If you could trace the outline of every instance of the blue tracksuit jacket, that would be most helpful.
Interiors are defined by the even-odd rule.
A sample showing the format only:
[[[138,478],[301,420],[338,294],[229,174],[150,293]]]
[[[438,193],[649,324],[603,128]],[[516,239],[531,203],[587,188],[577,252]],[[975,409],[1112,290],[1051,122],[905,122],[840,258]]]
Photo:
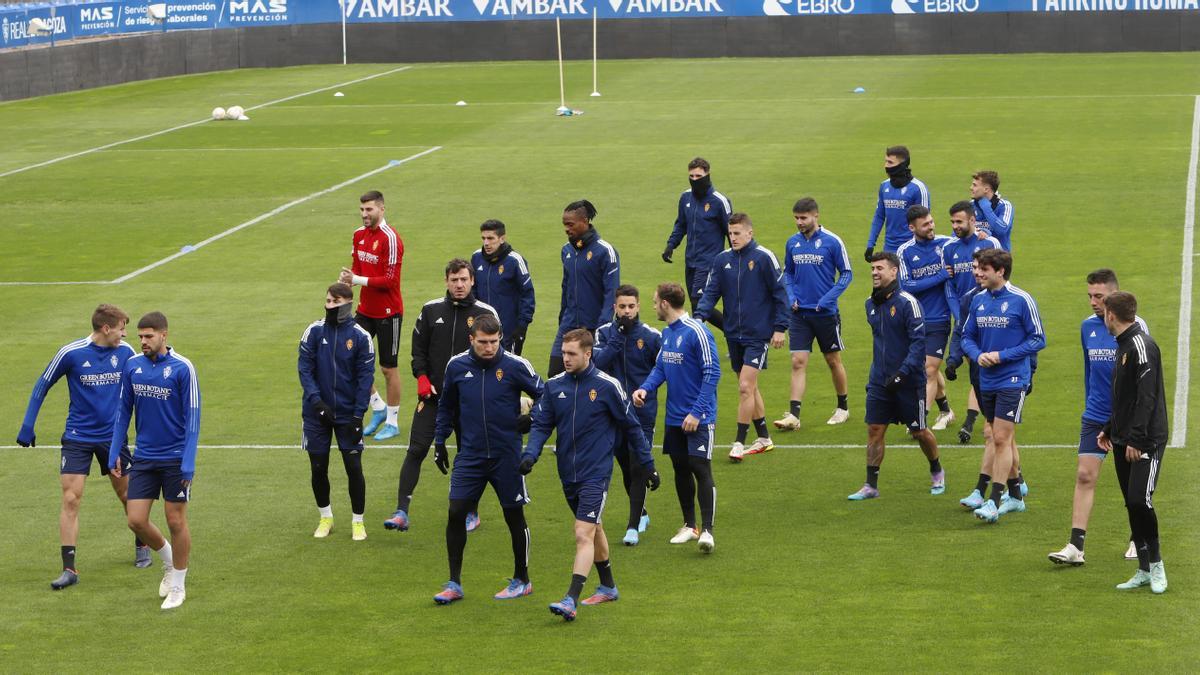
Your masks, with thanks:
[[[80,443],[107,444],[112,440],[112,430],[119,399],[121,373],[127,360],[136,354],[134,349],[124,341],[115,347],[105,347],[95,344],[89,336],[65,345],[58,351],[36,383],[30,397],[23,423],[32,435],[38,413],[51,387],[63,376],[68,376],[69,404],[63,439]]]
[[[994,207],[989,200],[973,200],[975,205],[975,218],[979,228],[997,239],[1002,249],[1012,252],[1011,236],[1015,223],[1013,205],[997,192],[998,204]]]
[[[732,213],[731,203],[724,195],[710,186],[703,198],[697,198],[690,189],[683,191],[679,199],[678,212],[672,232],[668,239],[667,247],[672,250],[678,247],[686,234],[685,265],[690,268],[709,269],[714,258],[726,247],[729,217]]]
[[[613,448],[620,433],[625,433],[643,465],[652,467],[654,462],[651,451],[633,407],[619,381],[590,364],[579,374],[562,373],[546,382],[544,394],[533,411],[529,440],[523,455],[536,461],[551,433],[556,432],[556,453],[559,476],[563,484],[611,479],[613,464]]]
[[[1112,376],[1117,346],[1116,338],[1109,333],[1103,319],[1093,315],[1081,322],[1081,336],[1085,393],[1085,405],[1082,417],[1091,421],[1104,424],[1108,423],[1112,415]],[[1134,319],[1146,334],[1150,333],[1144,320],[1139,316]]]
[[[869,387],[884,388],[890,378],[898,374],[903,376],[908,386],[918,388],[925,387],[924,321],[920,304],[913,295],[896,288],[889,294],[884,302],[878,305],[869,297],[865,303],[866,316],[873,336],[873,355],[868,382]]]
[[[920,179],[914,178],[903,188],[894,188],[886,178],[879,187],[877,205],[868,236],[868,247],[875,248],[881,230],[886,229],[883,250],[893,252],[912,237],[907,221],[907,209],[914,205],[931,206],[928,188]]]
[[[318,424],[314,406],[319,401],[323,401],[334,410],[335,424],[344,424],[363,415],[369,403],[370,390],[374,380],[375,354],[372,338],[366,330],[350,319],[335,326],[327,326],[325,320],[318,320],[309,325],[299,340],[298,373],[303,393],[302,416],[306,422]]]
[[[648,376],[656,362],[662,343],[662,334],[657,330],[639,321],[630,333],[624,335],[619,332],[615,323],[607,323],[598,329],[591,362],[602,370],[615,378],[626,392],[633,392]],[[634,409],[645,434],[652,434],[655,427],[658,406],[656,393],[652,392],[646,397],[643,407]]]
[[[711,314],[718,300],[723,299],[724,317],[723,331],[727,340],[746,342],[764,342],[770,340],[773,332],[786,332],[789,322],[789,308],[787,292],[783,285],[783,273],[773,252],[752,240],[740,249],[727,249],[715,258],[695,315],[696,320],[703,321]]]
[[[165,355],[152,357],[139,354],[127,360],[121,376],[120,397],[109,450],[108,465],[110,469],[114,467],[125,444],[129,424],[136,408],[135,460],[178,460],[185,480],[193,480],[200,426],[201,397],[195,368],[188,359],[169,348]]]
[[[486,360],[479,358],[472,348],[449,359],[439,398],[435,432],[435,443],[444,443],[451,433],[458,430],[459,455],[494,458],[510,454],[515,458],[521,452],[521,436],[517,429],[517,421],[520,414],[520,393],[525,392],[536,401],[542,396],[544,385],[529,361],[500,349],[494,358]]]
[[[605,322],[611,314],[615,298],[615,291],[620,283],[620,266],[618,253],[609,243],[600,238],[598,233],[593,227],[576,241],[565,244],[561,251],[563,270],[559,323],[559,333],[576,328],[584,328],[593,331]]]
[[[837,300],[851,282],[853,275],[847,250],[839,236],[819,226],[810,239],[798,232],[789,238],[786,245],[784,283],[788,298],[788,308],[798,305],[798,309],[812,311],[819,315],[833,315],[838,313]]]
[[[663,330],[663,344],[654,367],[639,388],[651,394],[665,382],[668,386],[665,423],[671,426],[680,426],[687,415],[691,414],[703,424],[715,424],[717,412],[716,390],[721,374],[715,339],[707,327],[685,314]]]
[[[1036,303],[1029,294],[1010,283],[995,291],[984,290],[974,296],[964,325],[962,348],[968,359],[977,362],[979,354],[997,351],[1002,362],[995,366],[980,369],[980,390],[985,391],[1028,387],[1031,375],[1031,360],[1047,343]]]
[[[534,286],[525,259],[505,243],[492,261],[479,249],[472,255],[471,264],[474,271],[474,293],[476,298],[494,308],[498,315],[505,335],[513,335],[520,329],[532,323],[536,307]]]
[[[913,236],[895,252],[900,260],[899,275],[900,285],[903,290],[913,295],[920,302],[925,319],[929,324],[948,323],[951,316],[944,285],[951,279],[943,257],[943,246],[950,241],[950,237],[937,236],[925,242]]]

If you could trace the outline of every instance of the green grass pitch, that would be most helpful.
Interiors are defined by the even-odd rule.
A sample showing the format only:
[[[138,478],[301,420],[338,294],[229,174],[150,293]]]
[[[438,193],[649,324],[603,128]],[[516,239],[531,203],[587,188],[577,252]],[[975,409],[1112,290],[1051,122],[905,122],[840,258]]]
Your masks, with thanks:
[[[567,64],[567,102],[587,114],[558,120],[555,63],[420,65],[396,73],[250,111],[250,123],[205,123],[0,178],[0,282],[110,281],[296,199],[435,146],[442,150],[303,203],[118,285],[3,285],[0,309],[8,324],[0,361],[0,430],[11,445],[34,380],[60,345],[87,333],[89,312],[100,301],[117,303],[135,316],[158,309],[170,316],[172,343],[196,363],[204,397],[202,444],[228,447],[201,450],[190,512],[194,539],[188,602],[167,615],[158,608],[156,571],[132,568],[131,538],[105,480],[93,473],[82,506],[78,586],[57,594],[47,588],[58,567],[56,450],[5,448],[0,469],[0,670],[382,671],[387,670],[887,671],[1005,669],[1064,671],[1192,671],[1200,654],[1200,535],[1194,449],[1169,449],[1157,498],[1171,589],[1162,597],[1113,590],[1133,569],[1121,556],[1128,528],[1111,467],[1102,472],[1083,569],[1055,568],[1044,557],[1068,538],[1075,449],[1077,439],[1082,385],[1078,324],[1088,313],[1083,276],[1096,266],[1114,266],[1164,350],[1168,396],[1176,378],[1180,262],[1194,95],[1200,92],[1200,56],[1125,54],[605,62],[601,66],[601,99],[590,98],[590,63]],[[714,459],[719,498],[715,554],[666,545],[680,518],[669,478],[648,503],[654,522],[639,548],[615,548],[612,557],[622,599],[565,625],[545,609],[565,591],[573,549],[570,521],[552,465],[543,462],[531,477],[534,596],[503,604],[490,598],[511,571],[507,535],[495,500],[484,497],[481,529],[470,536],[464,573],[465,601],[440,609],[430,600],[446,577],[443,533],[446,480],[428,464],[414,501],[412,531],[385,533],[403,451],[367,451],[369,540],[351,543],[344,475],[331,469],[337,527],[328,541],[310,538],[316,522],[304,458],[298,449],[250,449],[256,445],[299,446],[296,343],[349,251],[359,192],[380,188],[406,247],[403,287],[411,322],[421,302],[441,294],[444,261],[475,250],[481,220],[500,217],[531,266],[540,300],[526,355],[543,370],[557,312],[562,206],[584,196],[598,205],[597,228],[622,253],[623,279],[644,288],[683,277],[682,250],[671,267],[658,260],[691,156],[712,161],[714,184],[757,222],[756,239],[778,251],[794,229],[789,208],[800,195],[818,198],[823,224],[846,240],[857,276],[841,302],[853,421],[826,428],[835,401],[824,365],[812,365],[802,431],[775,436],[786,447],[736,466]],[[984,527],[958,506],[977,474],[979,452],[940,432],[949,487],[944,497],[928,496],[926,464],[916,449],[893,447],[882,470],[882,499],[857,505],[844,500],[863,480],[862,394],[871,346],[861,307],[871,284],[861,259],[886,145],[910,145],[915,174],[929,184],[939,233],[949,233],[946,207],[965,195],[972,171],[994,167],[1017,210],[1014,281],[1037,297],[1050,339],[1018,439],[1031,489],[1028,512]],[[382,64],[239,71],[140,83],[0,105],[0,173],[203,118],[213,106],[253,105],[391,70]],[[787,408],[787,354],[776,351],[762,381],[770,420]],[[55,446],[66,408],[66,386],[59,383],[38,420],[40,443]],[[727,368],[720,389],[719,440],[732,441],[736,388]],[[625,509],[618,486],[609,504],[608,536],[619,542]],[[401,421],[406,436],[414,388],[407,377]],[[966,407],[962,381],[949,390],[956,411]],[[1200,432],[1193,403],[1188,440]]]

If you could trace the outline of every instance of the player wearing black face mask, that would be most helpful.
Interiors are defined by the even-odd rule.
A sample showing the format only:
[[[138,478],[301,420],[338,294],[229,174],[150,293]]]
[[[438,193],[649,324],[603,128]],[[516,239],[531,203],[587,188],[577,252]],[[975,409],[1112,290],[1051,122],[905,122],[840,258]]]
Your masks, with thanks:
[[[870,262],[875,250],[880,233],[884,230],[884,251],[894,252],[913,236],[908,228],[906,213],[910,206],[920,205],[930,209],[930,200],[928,188],[921,180],[914,177],[910,167],[911,156],[907,147],[899,145],[886,148],[884,168],[888,178],[879,185],[877,205],[870,229],[864,258]]]
[[[688,239],[685,257],[685,286],[693,312],[697,305],[713,260],[726,246],[728,235],[728,224],[732,209],[729,199],[712,187],[709,162],[697,156],[688,165],[689,189],[684,191],[679,198],[677,217],[662,256],[664,262],[671,263],[674,250],[679,246],[685,235]],[[719,311],[708,318],[707,322],[720,330],[723,326],[723,316]]]

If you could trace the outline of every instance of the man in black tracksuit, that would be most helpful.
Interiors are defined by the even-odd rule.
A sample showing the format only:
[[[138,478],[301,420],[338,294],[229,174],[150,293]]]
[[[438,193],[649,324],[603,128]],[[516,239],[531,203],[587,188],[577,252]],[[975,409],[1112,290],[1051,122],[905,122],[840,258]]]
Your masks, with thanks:
[[[447,362],[455,355],[466,351],[469,347],[468,332],[477,317],[485,314],[499,318],[493,307],[476,299],[472,291],[474,280],[470,264],[466,260],[455,258],[445,267],[446,296],[425,303],[414,326],[412,337],[412,372],[417,381],[418,402],[412,418],[408,448],[399,478],[397,510],[384,524],[386,529],[406,531],[409,525],[409,512],[412,494],[419,480],[421,465],[427,455],[434,438],[439,393],[437,387],[442,385]],[[477,514],[467,519],[478,523]]]
[[[1138,558],[1138,570],[1130,580],[1118,585],[1118,589],[1127,590],[1149,585],[1153,593],[1163,593],[1168,585],[1160,552],[1157,516],[1152,500],[1168,436],[1168,427],[1160,350],[1154,340],[1136,323],[1137,301],[1131,293],[1116,291],[1106,296],[1104,319],[1109,332],[1117,338],[1117,345],[1112,380],[1112,416],[1098,437],[1098,444],[1113,455],[1119,483],[1124,497]]]

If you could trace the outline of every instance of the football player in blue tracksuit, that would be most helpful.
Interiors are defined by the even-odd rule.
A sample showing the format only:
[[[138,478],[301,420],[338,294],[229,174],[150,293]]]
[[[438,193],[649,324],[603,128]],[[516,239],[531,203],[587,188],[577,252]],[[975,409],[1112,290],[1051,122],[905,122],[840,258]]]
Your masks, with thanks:
[[[951,326],[951,317],[945,286],[950,279],[950,271],[943,258],[942,247],[950,241],[950,237],[934,235],[935,225],[929,209],[923,206],[910,207],[907,217],[913,237],[896,251],[900,264],[900,288],[915,296],[921,305],[925,321],[925,338],[926,403],[937,401],[939,414],[932,428],[936,430],[943,429],[955,418],[946,397],[945,383],[940,372],[940,365],[945,357]]]
[[[736,437],[729,453],[730,461],[741,462],[744,456],[767,452],[773,449],[765,419],[765,406],[758,384],[759,371],[766,369],[768,348],[782,348],[788,326],[788,296],[783,284],[783,273],[773,252],[757,243],[753,237],[753,225],[748,215],[737,212],[730,217],[729,232],[731,247],[716,256],[695,316],[696,320],[707,321],[719,300],[723,300],[725,315],[724,331],[733,372],[738,375],[739,397]],[[748,448],[745,444],[751,421],[758,437]]]
[[[607,320],[615,298],[615,291],[620,282],[620,266],[618,253],[611,245],[600,237],[592,222],[596,215],[596,208],[586,199],[567,204],[561,219],[569,242],[562,247],[561,256],[563,271],[558,330],[551,351],[548,376],[553,376],[563,371],[561,352],[561,337],[570,330],[581,327],[593,332]]]
[[[840,237],[819,225],[819,206],[814,199],[806,197],[796,201],[792,212],[798,231],[786,241],[784,284],[788,294],[790,311],[789,348],[791,354],[790,409],[784,417],[774,422],[774,426],[782,430],[794,430],[800,428],[800,410],[806,387],[806,370],[814,339],[830,369],[837,398],[837,406],[827,425],[841,424],[848,420],[848,393],[846,372],[839,354],[844,347],[841,338],[838,299],[851,282],[853,276],[847,251]]]
[[[638,288],[630,285],[623,285],[617,288],[614,320],[598,328],[592,356],[593,363],[620,383],[624,391],[632,392],[643,382],[653,368],[662,342],[661,332],[639,320],[640,305]],[[632,546],[639,543],[639,534],[648,528],[650,519],[645,507],[645,482],[640,475],[640,467],[632,461],[632,453],[636,440],[620,433],[613,451],[622,471],[623,481],[630,505],[624,544]],[[657,416],[657,395],[652,393],[641,407],[635,409],[646,442],[652,446]]]
[[[665,283],[658,286],[654,299],[657,319],[668,323],[663,332],[663,344],[654,367],[632,397],[635,406],[643,407],[660,385],[668,384],[662,452],[671,458],[676,488],[685,523],[670,541],[675,545],[697,540],[701,552],[709,553],[716,547],[712,532],[716,506],[716,490],[711,464],[717,408],[716,390],[721,370],[714,337],[704,324],[688,316],[684,310],[685,292],[679,284]],[[702,529],[696,528],[695,503],[699,499]]]
[[[922,307],[914,296],[903,290],[897,276],[901,261],[894,253],[880,252],[872,256],[872,294],[865,304],[866,315],[873,337],[873,355],[867,387],[865,420],[868,426],[867,461],[867,481],[858,491],[848,496],[849,500],[858,501],[879,497],[878,476],[885,452],[886,431],[890,424],[902,424],[918,443],[929,462],[931,479],[930,494],[939,495],[945,492],[945,477],[936,440],[925,424],[925,416],[924,319]]]
[[[1062,550],[1050,553],[1048,557],[1054,563],[1075,566],[1084,565],[1084,541],[1093,504],[1096,482],[1107,451],[1098,444],[1098,436],[1112,415],[1112,383],[1114,362],[1118,347],[1116,338],[1110,334],[1104,320],[1104,298],[1119,289],[1117,275],[1112,269],[1102,268],[1089,273],[1086,278],[1089,301],[1093,314],[1082,322],[1080,331],[1083,359],[1085,401],[1081,419],[1077,474],[1073,502],[1072,521],[1069,542]],[[1130,546],[1125,555],[1125,559],[1137,559],[1137,551],[1131,537]],[[1149,329],[1141,317],[1135,316],[1135,321],[1144,333],[1149,334]]]
[[[689,188],[679,196],[677,217],[662,256],[663,262],[672,263],[673,252],[687,236],[684,288],[687,292],[692,310],[695,312],[714,259],[725,247],[728,236],[729,217],[733,214],[730,200],[712,186],[709,161],[697,156],[688,163]],[[707,321],[719,330],[723,330],[723,315],[715,309]]]
[[[132,466],[128,469],[127,516],[130,528],[151,548],[159,554],[165,571],[159,589],[163,609],[177,608],[186,600],[185,582],[191,542],[187,518],[187,506],[194,477],[200,425],[201,397],[196,371],[191,362],[167,345],[168,320],[161,312],[150,312],[138,321],[138,335],[142,353],[127,360],[121,375],[120,394],[108,455],[108,468],[119,476],[125,472],[119,463],[131,419],[136,414],[135,453]],[[170,544],[149,518],[151,507],[161,493],[165,502],[164,508],[171,537]]]
[[[995,522],[1001,514],[1026,510],[1014,459],[1015,425],[1020,423],[1023,405],[1031,375],[1030,358],[1046,346],[1046,339],[1036,303],[1028,293],[1008,282],[1012,269],[1012,255],[1002,249],[988,249],[977,253],[976,278],[984,290],[973,298],[964,327],[962,343],[965,355],[980,366],[980,407],[985,419],[991,424],[994,449],[991,498],[973,512],[985,522]],[[1005,486],[1007,477],[1009,499],[1001,501]]]
[[[527,262],[506,240],[506,228],[503,222],[494,219],[484,221],[480,226],[482,245],[471,257],[471,266],[474,270],[474,295],[479,300],[495,308],[504,329],[502,344],[506,351],[516,355],[521,355],[527,329],[532,322],[535,311],[535,292]]]
[[[62,498],[59,522],[62,564],[62,573],[50,585],[54,591],[79,583],[75,564],[79,506],[94,457],[100,465],[102,474],[107,475],[119,500],[125,505],[128,478],[109,473],[107,466],[107,456],[119,393],[120,375],[125,362],[134,354],[133,348],[123,340],[128,317],[119,307],[102,303],[94,310],[91,321],[93,332],[88,336],[65,345],[57,353],[35,384],[16,442],[23,447],[36,447],[35,423],[44,400],[52,386],[65,375],[68,379],[69,408],[61,443],[60,479]],[[149,549],[136,539],[135,544],[135,565],[141,569],[151,564]],[[131,459],[125,446],[121,452],[123,468],[128,468]]]
[[[311,323],[301,336],[298,352],[298,371],[302,392],[303,449],[307,452],[310,463],[312,488],[319,514],[319,523],[313,537],[322,538],[329,536],[333,523],[328,471],[331,442],[335,434],[347,477],[352,511],[352,538],[356,541],[365,540],[365,480],[361,460],[363,448],[362,417],[368,406],[374,377],[375,353],[371,335],[353,320],[353,287],[336,282],[328,288],[325,300],[325,319]]]
[[[507,587],[494,595],[495,599],[512,599],[530,594],[533,589],[528,575],[529,533],[523,511],[529,495],[520,469],[521,435],[518,428],[522,391],[537,401],[545,388],[541,379],[527,360],[504,351],[501,345],[501,326],[496,318],[483,314],[475,319],[469,333],[471,348],[451,359],[447,364],[439,401],[434,444],[436,465],[445,473],[449,463],[445,441],[453,430],[460,442],[450,479],[449,514],[446,532],[450,579],[433,599],[439,604],[448,604],[462,598],[461,571],[466,541],[466,517],[490,483],[499,500],[511,535],[514,560],[514,573]]]
[[[974,206],[974,214],[979,228],[998,240],[1001,248],[1012,253],[1012,231],[1015,224],[1013,204],[998,193],[1000,182],[997,172],[992,171],[981,171],[974,174],[970,189]]]
[[[913,177],[910,167],[910,153],[906,146],[892,146],[885,150],[884,168],[889,178],[881,182],[878,192],[877,205],[869,232],[867,248],[864,257],[869,262],[876,247],[880,231],[885,229],[884,251],[894,252],[911,237],[906,214],[910,207],[918,205],[930,208],[930,198],[927,186],[920,180]]]
[[[973,271],[975,251],[999,247],[999,241],[979,230],[975,221],[973,204],[966,200],[957,202],[949,208],[949,214],[954,237],[943,245],[942,256],[951,278],[944,285],[947,304],[954,323],[951,333],[949,352],[946,360],[945,378],[952,381],[957,378],[957,369],[963,361],[961,346],[962,323],[966,313],[965,298],[978,288]],[[970,441],[978,413],[978,402],[973,387],[969,394],[966,417],[959,431],[959,439],[962,444]],[[972,382],[976,378],[973,371]]]
[[[641,469],[638,476],[652,491],[660,485],[650,446],[642,432],[642,423],[634,413],[623,387],[615,378],[600,370],[591,362],[593,340],[590,332],[578,329],[565,334],[563,342],[564,372],[546,382],[544,394],[534,410],[530,435],[519,470],[523,476],[532,470],[552,432],[556,433],[556,454],[558,471],[567,502],[575,517],[574,528],[576,552],[571,582],[565,598],[550,605],[550,610],[568,621],[573,621],[588,571],[594,562],[600,582],[594,594],[582,602],[586,606],[617,600],[619,596],[609,561],[609,546],[601,521],[612,471],[612,449],[622,434],[628,437]]]

